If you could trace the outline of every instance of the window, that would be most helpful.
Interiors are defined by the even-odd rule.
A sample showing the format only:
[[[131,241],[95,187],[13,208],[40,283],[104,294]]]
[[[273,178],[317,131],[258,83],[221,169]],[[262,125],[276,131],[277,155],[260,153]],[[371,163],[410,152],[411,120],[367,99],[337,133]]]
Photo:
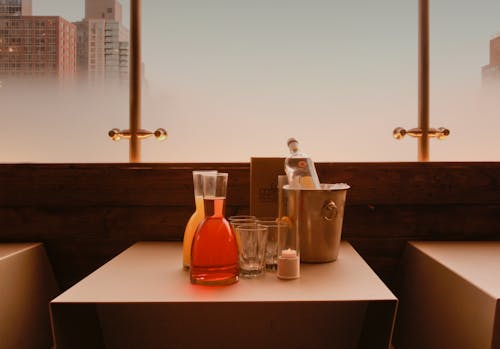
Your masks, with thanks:
[[[285,2],[254,1],[245,3],[230,1],[199,1],[176,1],[143,4],[143,44],[147,86],[142,124],[151,128],[162,126],[169,131],[170,137],[165,143],[143,142],[143,161],[247,161],[252,156],[281,156],[287,154],[286,139],[291,136],[298,138],[304,150],[319,161],[393,161],[416,160],[416,144],[411,141],[396,143],[390,134],[395,126],[415,124],[417,114],[416,94],[417,78],[417,6],[411,2],[381,1],[337,1]]]
[[[143,2],[143,59],[144,63],[142,128],[153,130],[162,126],[170,132],[167,142],[142,141],[142,160],[177,162],[217,161],[247,161],[252,156],[281,156],[286,154],[285,140],[291,136],[298,138],[304,150],[318,161],[416,161],[417,141],[408,137],[398,142],[392,138],[392,131],[397,125],[409,129],[417,126],[417,2],[386,0],[322,1],[268,1],[236,2],[228,0],[169,0],[161,2]],[[22,140],[14,133],[0,139],[1,152],[0,161],[122,162],[128,160],[128,142],[113,143],[105,136],[111,128],[128,129],[128,90],[127,75],[115,84],[108,84],[106,78],[122,75],[128,68],[128,40],[129,0],[123,0],[123,26],[116,26],[117,22],[94,18],[87,23],[85,35],[72,23],[84,20],[80,0],[60,1],[57,7],[55,1],[34,3],[33,15],[60,16],[65,20],[46,22],[62,41],[56,50],[50,41],[42,46],[34,46],[31,56],[25,55],[26,65],[50,66],[52,70],[68,72],[74,66],[74,76],[94,84],[70,84],[52,89],[35,83],[21,92],[1,76],[0,102],[10,116],[0,127],[31,130]],[[490,42],[500,30],[500,4],[484,0],[465,4],[445,0],[431,2],[431,67],[430,104],[431,127],[448,127],[452,135],[442,143],[431,139],[431,160],[451,160],[466,161],[499,159],[500,138],[494,134],[500,123],[496,89],[484,86],[500,80],[499,65],[490,55]],[[0,40],[16,40],[20,34],[7,33],[9,27],[27,30],[34,44],[45,27],[45,21],[36,19],[23,24],[19,21],[7,21],[0,29]],[[12,102],[21,95],[51,102],[28,105]],[[0,61],[20,60],[4,54],[10,48],[0,43]],[[96,11],[97,17],[118,15],[109,6]],[[53,125],[51,142],[40,129],[45,125]],[[84,53],[76,48],[78,34],[86,43]],[[49,56],[65,57],[56,70]]]
[[[22,24],[20,19],[7,20],[12,23],[10,27],[19,27],[19,32],[26,31],[26,35],[33,43],[25,49],[34,54],[16,57],[8,67],[9,75],[0,75],[0,102],[3,110],[0,126],[13,131],[10,136],[4,138],[0,143],[6,149],[0,152],[0,161],[5,162],[33,161],[40,162],[70,162],[127,161],[126,144],[116,147],[108,140],[107,131],[120,121],[126,123],[128,112],[128,84],[105,84],[100,81],[94,87],[82,82],[82,75],[89,81],[93,78],[91,73],[81,68],[76,85],[76,24],[71,23],[81,21],[84,17],[79,0],[69,1],[51,1],[35,2],[33,10],[33,19],[24,16],[35,24],[33,30]],[[42,40],[42,31],[49,32],[44,29],[44,22],[57,39],[53,44],[47,39]],[[107,147],[112,150],[103,156],[99,155],[98,149]],[[62,18],[48,20],[41,16],[61,16]],[[8,34],[17,39],[21,34]],[[24,80],[16,80],[23,74]]]
[[[494,39],[500,34],[500,3],[491,1],[459,2],[448,0],[430,1],[431,21],[431,94],[430,98],[431,122],[435,127],[444,126],[450,128],[452,134],[446,141],[446,146],[433,145],[431,151],[432,159],[447,161],[500,161],[500,139],[496,131],[500,126],[500,105],[498,97],[500,93],[499,85],[500,76],[493,73],[481,76],[484,68],[498,68],[498,53],[493,50],[490,58],[490,43],[495,43]],[[454,15],[449,15],[452,8]]]

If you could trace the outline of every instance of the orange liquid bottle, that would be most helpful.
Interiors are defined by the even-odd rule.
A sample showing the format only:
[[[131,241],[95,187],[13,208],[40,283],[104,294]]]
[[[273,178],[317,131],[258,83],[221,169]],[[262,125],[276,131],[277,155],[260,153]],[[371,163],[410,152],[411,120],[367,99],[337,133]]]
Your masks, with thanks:
[[[216,174],[218,171],[193,171],[194,197],[195,195],[195,211],[189,219],[185,229],[183,241],[183,267],[186,271],[190,267],[191,251],[192,243],[194,235],[199,225],[205,216],[203,200],[203,181],[202,176],[206,174]]]
[[[206,285],[225,285],[234,283],[238,281],[239,270],[238,263],[238,248],[237,241],[228,221],[224,218],[226,189],[227,185],[227,173],[219,173],[215,175],[207,175],[203,177],[204,185],[204,202],[205,218],[200,224],[194,236],[191,252],[191,257],[190,278],[192,283]]]
[[[186,270],[190,268],[191,250],[193,238],[195,233],[198,226],[204,218],[204,209],[203,196],[199,197],[195,197],[195,204],[196,208],[195,211],[190,218],[186,226],[184,234],[183,245],[183,268]]]

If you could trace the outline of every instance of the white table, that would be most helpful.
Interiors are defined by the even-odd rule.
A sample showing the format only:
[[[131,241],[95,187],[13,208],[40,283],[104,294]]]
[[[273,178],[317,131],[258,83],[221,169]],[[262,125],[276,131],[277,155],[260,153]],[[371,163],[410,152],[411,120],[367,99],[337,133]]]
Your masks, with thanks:
[[[56,281],[42,243],[0,243],[0,349],[18,349],[49,348],[51,344],[51,331],[48,305],[51,299],[57,295],[58,289]]]
[[[134,245],[52,301],[51,308],[55,338],[57,349],[72,348],[207,348],[389,348],[397,301],[389,290],[348,243],[342,243],[338,260],[332,263],[320,264],[301,264],[301,279],[288,281],[278,280],[273,272],[256,279],[241,279],[238,283],[228,286],[209,286],[191,285],[188,272],[182,270],[182,247],[180,243],[166,242],[141,242]]]
[[[413,348],[436,348],[473,349],[500,348],[500,242],[411,242],[407,248],[404,258],[403,280],[400,296],[400,304],[398,314],[396,347],[400,349]]]

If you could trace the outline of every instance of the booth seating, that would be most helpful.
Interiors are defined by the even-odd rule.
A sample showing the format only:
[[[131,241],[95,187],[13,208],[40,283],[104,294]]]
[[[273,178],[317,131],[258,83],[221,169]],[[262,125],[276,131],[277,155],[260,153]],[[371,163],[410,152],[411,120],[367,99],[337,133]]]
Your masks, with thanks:
[[[448,241],[444,242],[410,242],[406,250],[403,260],[401,291],[398,295],[400,301],[396,325],[395,344],[397,349],[419,348],[434,349],[450,348],[459,349],[500,349],[500,241]]]
[[[5,349],[19,349],[50,348],[52,342],[49,309],[49,301],[58,294],[58,287],[50,264],[47,257],[43,244],[39,243],[0,243],[0,348]]]

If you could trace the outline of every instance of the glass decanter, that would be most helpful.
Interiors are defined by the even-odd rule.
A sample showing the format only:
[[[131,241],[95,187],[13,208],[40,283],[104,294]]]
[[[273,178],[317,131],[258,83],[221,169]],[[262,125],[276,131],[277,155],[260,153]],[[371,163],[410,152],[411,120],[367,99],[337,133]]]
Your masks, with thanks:
[[[190,279],[192,283],[206,285],[225,285],[234,283],[238,281],[239,270],[238,263],[238,248],[237,241],[228,221],[224,218],[228,173],[218,173],[216,174],[207,174],[203,176],[203,193],[205,217],[199,225],[194,235],[191,253]]]
[[[198,226],[205,217],[204,207],[203,192],[203,183],[202,176],[206,174],[216,174],[218,171],[193,171],[194,199],[195,197],[195,211],[187,222],[184,234],[183,243],[183,267],[186,271],[190,267],[191,251],[192,243],[194,235]]]

